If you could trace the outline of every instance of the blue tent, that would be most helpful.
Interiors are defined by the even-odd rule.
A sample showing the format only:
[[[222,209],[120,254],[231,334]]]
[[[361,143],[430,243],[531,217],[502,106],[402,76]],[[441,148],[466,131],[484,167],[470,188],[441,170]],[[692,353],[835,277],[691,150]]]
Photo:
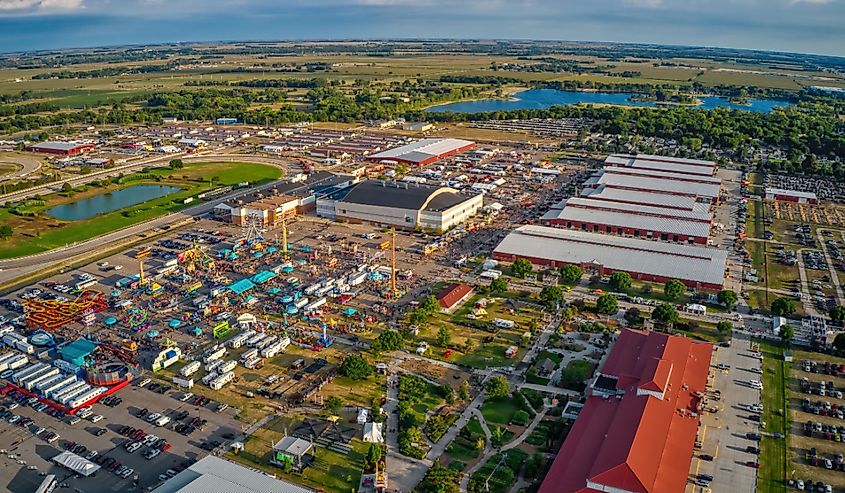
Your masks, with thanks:
[[[202,334],[202,329],[201,329],[198,327],[194,327],[191,332],[194,334],[192,335],[198,336]]]
[[[146,332],[146,336],[149,338],[154,338],[158,336],[160,331],[153,329]]]
[[[106,317],[103,322],[104,322],[105,325],[109,326],[113,325],[117,323],[117,319],[115,317],[109,316],[110,317]]]
[[[348,316],[352,316],[358,313],[358,310],[353,308],[348,308],[343,311],[343,315]]]
[[[251,280],[247,279],[243,279],[228,286],[228,289],[235,293],[235,294],[239,295],[254,288],[255,284]]]
[[[168,326],[171,328],[178,328],[183,323],[179,320],[175,319],[171,319],[168,323]]]
[[[121,295],[121,291],[119,290],[112,290],[110,294],[111,297],[118,297]]]

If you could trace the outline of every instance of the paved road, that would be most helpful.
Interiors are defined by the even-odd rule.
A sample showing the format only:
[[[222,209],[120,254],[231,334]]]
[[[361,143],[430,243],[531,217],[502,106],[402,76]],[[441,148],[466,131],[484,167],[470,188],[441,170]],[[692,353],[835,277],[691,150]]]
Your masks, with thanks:
[[[85,241],[30,256],[0,260],[0,282],[6,282],[30,274],[75,257],[109,245],[123,241],[139,234],[206,214],[219,202],[253,192],[267,189],[279,185],[283,181],[276,181],[264,185],[260,187],[248,189],[241,189],[212,201],[188,208],[181,211],[131,226]],[[328,178],[319,181],[306,183],[290,192],[312,186]]]
[[[3,177],[3,179],[7,180],[21,178],[39,170],[42,166],[42,161],[32,157],[19,156],[14,157],[8,156],[6,157],[0,157],[0,163],[8,163],[21,166],[21,169]]]
[[[711,487],[714,492],[729,491],[735,493],[752,493],[756,491],[756,469],[747,466],[745,462],[757,459],[756,455],[746,452],[747,446],[759,446],[758,442],[745,438],[746,432],[758,432],[758,423],[748,419],[752,413],[747,409],[748,404],[760,404],[760,392],[746,383],[750,380],[760,380],[761,361],[749,351],[749,337],[746,333],[734,332],[734,337],[730,348],[720,347],[713,355],[711,371],[712,377],[712,388],[722,389],[721,400],[708,399],[707,406],[719,409],[717,414],[706,413],[703,417],[701,429],[704,440],[703,447],[700,453],[713,455],[716,459],[711,462],[693,458],[693,473],[711,474],[714,478]],[[714,367],[720,364],[727,365],[729,370],[719,370]]]

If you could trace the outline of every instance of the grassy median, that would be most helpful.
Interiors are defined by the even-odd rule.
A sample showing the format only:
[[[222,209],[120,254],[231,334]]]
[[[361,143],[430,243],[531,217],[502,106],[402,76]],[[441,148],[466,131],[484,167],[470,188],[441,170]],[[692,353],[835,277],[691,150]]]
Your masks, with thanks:
[[[763,356],[763,380],[764,391],[762,397],[763,408],[762,421],[766,424],[761,442],[760,467],[758,474],[758,491],[762,493],[785,492],[785,480],[788,466],[789,422],[786,382],[789,372],[789,363],[784,361],[784,348],[778,344],[770,342],[763,342],[759,345]],[[773,433],[780,433],[784,438],[773,438]]]

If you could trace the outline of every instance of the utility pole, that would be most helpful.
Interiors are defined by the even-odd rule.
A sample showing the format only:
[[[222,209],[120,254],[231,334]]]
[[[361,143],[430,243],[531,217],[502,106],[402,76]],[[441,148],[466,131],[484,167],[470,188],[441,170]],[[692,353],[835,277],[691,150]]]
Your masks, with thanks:
[[[396,245],[395,241],[396,237],[396,232],[395,227],[391,229],[391,287],[393,300],[395,300],[397,296],[396,277]]]
[[[286,218],[283,218],[282,223],[282,230],[283,252],[283,257],[286,262],[289,260],[287,243],[288,245],[287,236]]]

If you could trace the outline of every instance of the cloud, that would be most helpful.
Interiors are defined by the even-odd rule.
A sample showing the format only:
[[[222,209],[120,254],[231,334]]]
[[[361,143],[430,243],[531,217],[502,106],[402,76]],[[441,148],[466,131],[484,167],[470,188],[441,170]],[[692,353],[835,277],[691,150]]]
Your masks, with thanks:
[[[637,7],[654,8],[661,6],[664,2],[661,0],[623,0],[624,4]]]
[[[835,0],[789,0],[789,5],[803,4],[820,5],[831,4]]]
[[[0,12],[11,12],[15,13],[19,12],[23,13],[32,12],[47,12],[62,11],[77,10],[84,7],[82,0],[0,0]]]

